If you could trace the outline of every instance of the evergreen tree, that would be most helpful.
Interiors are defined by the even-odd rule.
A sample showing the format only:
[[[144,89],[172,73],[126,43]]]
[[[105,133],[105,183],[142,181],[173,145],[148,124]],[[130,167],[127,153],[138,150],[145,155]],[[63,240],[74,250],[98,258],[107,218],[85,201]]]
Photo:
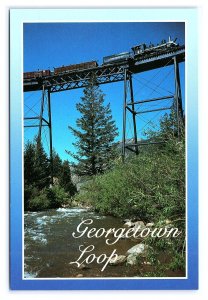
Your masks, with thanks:
[[[46,153],[41,142],[37,140],[36,147],[35,166],[35,171],[37,175],[36,176],[35,180],[37,188],[41,190],[42,189],[49,186],[51,178],[49,177],[51,176],[50,171],[50,162]]]
[[[65,192],[66,192],[71,196],[73,196],[77,191],[76,187],[73,183],[71,178],[71,174],[69,162],[68,161],[64,161],[62,164],[61,171],[59,179],[60,186],[63,188],[64,188]]]
[[[59,178],[60,174],[61,176],[62,168],[62,161],[59,155],[55,150],[54,148],[53,150],[53,154],[52,152],[53,158],[53,176]]]
[[[87,175],[95,175],[103,172],[110,167],[110,162],[115,156],[115,151],[116,145],[114,141],[115,137],[118,135],[116,126],[111,114],[110,103],[106,107],[104,104],[104,95],[96,83],[96,78],[92,77],[89,81],[89,85],[84,90],[84,95],[81,99],[81,102],[76,105],[77,109],[81,114],[81,116],[76,122],[78,129],[72,128],[70,125],[69,128],[77,138],[77,141],[73,144],[78,149],[77,154],[74,154],[69,151],[66,151],[79,162],[73,165],[76,173],[80,176]]]
[[[25,185],[33,185],[36,176],[35,171],[35,146],[33,143],[29,142],[27,142],[26,146],[25,144],[24,155],[24,181]]]
[[[174,104],[171,109],[170,113],[167,113],[163,115],[160,119],[159,128],[159,130],[155,131],[149,128],[144,131],[144,135],[145,135],[150,139],[153,141],[167,141],[176,138],[181,137],[179,138],[184,138],[185,134],[185,129],[184,122],[185,121],[180,118],[178,123],[176,111],[175,104]]]
[[[71,173],[70,166],[68,161],[62,161],[58,153],[53,148],[53,176],[57,178],[57,184],[55,185],[58,185],[64,189],[66,193],[67,193],[71,196],[73,196],[77,191],[76,187],[73,183],[71,177]]]
[[[34,196],[34,194],[38,192],[34,184],[34,180],[36,176],[35,171],[35,146],[33,143],[29,142],[25,145],[24,154],[24,210],[28,210],[29,208],[29,203],[30,199]]]
[[[51,175],[50,172],[50,162],[44,149],[41,142],[36,138],[33,142],[29,142],[25,145],[24,156],[24,210],[39,210],[59,207],[63,204],[67,204],[70,197],[76,193],[76,187],[73,183],[71,179],[71,175],[69,163],[70,162],[66,161],[62,162],[61,158],[55,150],[53,150],[54,174],[57,178],[57,184],[53,186],[50,186]]]
[[[25,145],[24,154],[24,209],[26,210],[30,209],[30,200],[36,197],[42,189],[49,186],[50,176],[49,161],[41,143],[37,143],[37,139],[33,142],[29,142]]]
[[[28,185],[32,185],[40,190],[45,187],[49,186],[50,178],[50,166],[48,158],[43,147],[41,143],[35,141],[34,143],[30,142],[27,143],[25,147],[24,154],[24,176],[25,184]]]

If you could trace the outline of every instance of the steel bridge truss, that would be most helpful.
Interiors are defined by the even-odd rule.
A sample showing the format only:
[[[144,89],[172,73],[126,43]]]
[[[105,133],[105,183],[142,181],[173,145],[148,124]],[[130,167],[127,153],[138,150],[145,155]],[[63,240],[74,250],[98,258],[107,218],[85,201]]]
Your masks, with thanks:
[[[89,83],[89,81],[92,76],[92,74],[96,77],[98,84],[102,84],[116,82],[125,80],[124,79],[124,67],[123,65],[121,66],[112,66],[109,68],[98,68],[75,73],[70,74],[70,73],[63,74],[61,75],[53,76],[53,78],[48,80],[44,82],[44,85],[51,88],[51,93],[57,92],[74,89],[86,87]]]
[[[138,137],[136,116],[140,114],[145,114],[153,112],[171,110],[173,107],[175,112],[177,123],[177,135],[180,139],[181,129],[184,125],[184,119],[182,105],[182,99],[180,79],[179,68],[177,58],[175,55],[173,58],[174,72],[175,94],[171,95],[137,101],[134,100],[133,84],[132,79],[132,74],[129,70],[125,69],[124,74],[124,90],[123,113],[123,127],[122,150],[122,157],[124,162],[126,154],[126,149],[133,152],[137,155],[139,154],[139,147],[144,145],[157,144],[165,143],[167,141],[138,141]],[[167,100],[172,98],[172,105],[170,106],[154,108],[155,109],[137,111],[135,106],[153,102],[157,103],[159,100],[160,104],[162,100]],[[132,118],[134,137],[134,143],[129,143],[126,136],[127,118],[127,113],[131,114]],[[130,102],[127,101],[128,95],[128,91],[130,94]]]

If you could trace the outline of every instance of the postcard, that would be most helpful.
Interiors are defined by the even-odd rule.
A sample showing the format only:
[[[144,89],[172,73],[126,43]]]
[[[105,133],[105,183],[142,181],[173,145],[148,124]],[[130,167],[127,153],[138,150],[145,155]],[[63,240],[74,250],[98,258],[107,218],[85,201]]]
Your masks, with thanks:
[[[10,289],[15,290],[165,290],[198,289],[198,182],[197,139],[197,10],[192,8],[136,9],[10,9],[10,196]]]

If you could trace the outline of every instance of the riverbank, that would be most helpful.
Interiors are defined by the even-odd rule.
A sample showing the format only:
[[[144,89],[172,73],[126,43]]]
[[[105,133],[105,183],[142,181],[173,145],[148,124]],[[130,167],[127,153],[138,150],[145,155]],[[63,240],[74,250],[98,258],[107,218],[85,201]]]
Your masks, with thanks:
[[[150,261],[148,257],[142,255],[136,264],[127,264],[127,252],[133,247],[139,244],[144,243],[144,239],[127,238],[124,236],[114,244],[110,245],[106,244],[104,237],[90,239],[85,236],[78,238],[74,238],[72,234],[75,232],[82,219],[93,219],[93,227],[98,229],[103,228],[106,230],[113,228],[117,229],[122,228],[128,229],[127,224],[125,225],[121,219],[110,216],[103,216],[87,209],[79,208],[60,208],[55,210],[50,210],[42,212],[27,212],[25,215],[25,239],[24,243],[25,249],[25,277],[46,278],[64,278],[85,277],[89,278],[104,277],[149,277],[157,275],[156,271],[157,265]],[[103,264],[99,264],[96,259],[88,264],[86,262],[78,268],[76,264],[70,264],[78,259],[81,253],[79,249],[81,245],[85,248],[91,245],[95,246],[92,252],[87,253],[84,258],[92,254],[98,257],[105,254],[108,258],[115,248],[119,256],[126,256],[126,259],[121,263],[115,264],[109,263],[105,270],[101,271]],[[184,276],[184,272],[179,270],[172,271],[170,269],[166,271],[165,276],[172,277]],[[170,261],[170,256],[162,254],[161,258],[162,264],[165,265]]]

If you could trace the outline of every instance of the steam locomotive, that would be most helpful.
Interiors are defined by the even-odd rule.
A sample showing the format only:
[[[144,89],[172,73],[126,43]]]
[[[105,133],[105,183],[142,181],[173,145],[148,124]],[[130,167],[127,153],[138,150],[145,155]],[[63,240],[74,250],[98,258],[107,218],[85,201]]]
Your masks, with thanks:
[[[132,59],[145,59],[146,57],[151,58],[149,57],[155,56],[164,52],[168,53],[167,52],[167,50],[171,50],[179,46],[176,42],[177,38],[173,41],[172,41],[170,36],[168,40],[168,41],[164,40],[162,40],[160,44],[155,45],[151,43],[150,43],[148,47],[145,43],[143,43],[135,46],[131,48],[133,52],[124,52],[122,53],[109,56],[103,58],[103,65],[113,64],[128,61]]]
[[[132,50],[134,54],[134,58],[137,58],[149,56],[153,56],[168,50],[171,50],[176,47],[179,46],[176,42],[177,38],[173,41],[172,42],[171,38],[170,36],[167,42],[165,39],[161,41],[161,43],[154,46],[154,44],[150,43],[148,47],[145,43],[132,47]]]
[[[104,57],[103,58],[103,66],[126,62],[133,61],[133,59],[143,59],[153,57],[163,53],[163,52],[167,53],[167,50],[173,50],[180,45],[176,43],[177,37],[175,40],[171,40],[171,37],[169,37],[168,41],[162,40],[160,44],[154,45],[151,42],[148,46],[144,43],[135,46],[131,48],[132,52],[124,52]],[[98,63],[95,61],[87,62],[76,64],[65,66],[54,68],[54,71],[49,70],[40,70],[32,72],[24,72],[24,79],[34,79],[46,77],[53,75],[61,75],[72,72],[82,70],[92,69],[98,67]]]

